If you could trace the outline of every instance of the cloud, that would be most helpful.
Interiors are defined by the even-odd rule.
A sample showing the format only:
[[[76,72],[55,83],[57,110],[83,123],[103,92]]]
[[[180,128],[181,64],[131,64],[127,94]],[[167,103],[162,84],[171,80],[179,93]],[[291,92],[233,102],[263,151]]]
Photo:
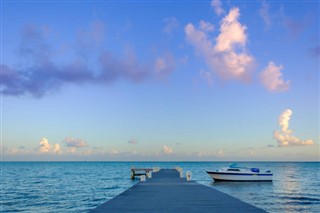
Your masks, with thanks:
[[[39,144],[39,150],[41,153],[45,153],[49,152],[51,146],[46,138],[42,138]]]
[[[199,55],[203,55],[206,59],[211,57],[211,55],[214,55],[213,46],[213,45],[209,39],[208,40],[208,35],[203,30],[199,30],[192,24],[190,23],[185,26],[185,30],[186,38],[187,42],[188,42],[193,45],[196,51]]]
[[[212,0],[211,3],[211,5],[214,9],[215,13],[219,16],[225,13],[225,12],[222,7],[221,1],[219,0]]]
[[[201,19],[199,23],[199,27],[202,31],[206,32],[210,32],[214,31],[215,27],[214,29],[214,25],[209,22],[202,20]]]
[[[268,65],[260,74],[260,80],[263,86],[268,90],[274,92],[280,91],[284,91],[288,90],[290,86],[290,82],[289,80],[285,81],[283,80],[281,70],[283,69],[283,65],[277,66],[273,63],[275,62],[270,61],[268,64]]]
[[[105,51],[100,55],[99,61],[101,65],[101,72],[95,80],[98,82],[109,83],[122,78],[128,80],[135,82],[140,82],[145,79],[149,76],[149,67],[145,64],[141,64],[137,61],[135,53],[131,50],[127,49],[124,53],[124,56],[120,59],[115,57],[111,52]]]
[[[169,52],[166,53],[166,54],[161,57],[157,57],[155,61],[154,69],[157,75],[162,77],[165,76],[166,76],[172,72],[175,68],[175,64],[176,64],[174,56]]]
[[[179,27],[179,23],[177,19],[174,17],[168,17],[164,19],[165,27],[164,25],[163,32],[164,32],[168,34],[171,34],[173,31]]]
[[[28,150],[24,148],[19,147],[9,148],[8,148],[4,146],[2,149],[3,153],[1,153],[5,156],[6,155],[14,155],[19,156],[24,155],[35,154],[35,153]]]
[[[270,5],[264,0],[262,0],[261,3],[261,7],[259,11],[259,14],[260,16],[263,20],[265,24],[265,29],[269,29],[271,25],[271,22],[269,12]]]
[[[282,112],[278,119],[278,125],[279,125],[281,129],[280,131],[276,130],[275,129],[273,137],[277,140],[279,148],[280,147],[299,146],[313,145],[314,144],[313,140],[310,139],[306,140],[302,140],[292,135],[293,133],[293,131],[289,129],[289,122],[292,114],[292,110],[290,109],[286,109],[286,110]]]
[[[288,109],[286,110],[279,116],[278,120],[278,124],[281,128],[281,131],[285,133],[292,133],[290,132],[292,131],[288,130],[289,126],[289,121],[292,114],[292,110]]]
[[[220,150],[217,151],[217,155],[220,156],[224,156],[224,151],[220,149]]]
[[[2,65],[1,68],[5,74],[5,79],[1,82],[2,89],[1,93],[5,95],[11,95],[20,96],[29,93],[36,97],[41,97],[47,93],[52,92],[56,90],[66,83],[77,84],[85,82],[92,78],[91,74],[84,65],[78,62],[75,62],[66,66],[62,68],[57,67],[56,65],[50,62],[45,62],[43,63],[31,68],[29,72],[25,72],[21,70],[15,70],[10,68],[5,65]]]
[[[36,97],[40,97],[49,92],[56,90],[66,83],[80,84],[92,80],[93,76],[89,69],[80,61],[76,60],[65,65],[61,66],[58,65],[53,62],[53,54],[52,47],[46,42],[44,33],[33,25],[27,25],[22,34],[23,38],[18,51],[21,60],[24,64],[19,68],[15,69],[3,64],[0,67],[3,74],[3,79],[1,82],[1,94],[19,96],[29,93]]]
[[[60,146],[59,144],[54,144],[53,149],[54,154],[55,153],[59,153],[60,155],[61,151]]]
[[[211,42],[212,39],[206,31],[196,28],[193,24],[189,23],[185,27],[186,40],[195,48],[197,54],[201,56],[205,59],[206,64],[210,67],[212,72],[216,73],[221,78],[227,80],[234,79],[244,81],[248,81],[250,77],[254,62],[254,59],[246,50],[247,37],[246,32],[246,27],[239,22],[238,20],[240,13],[238,8],[232,8],[226,16],[220,21],[220,34],[216,38],[216,43]]]
[[[110,155],[115,155],[119,154],[119,151],[115,150],[116,149],[111,149],[109,152]]]
[[[138,140],[136,139],[131,139],[127,142],[130,144],[137,144],[138,142]]]
[[[26,25],[21,35],[22,37],[18,50],[19,60],[20,64],[14,67],[4,64],[0,64],[2,79],[0,83],[0,88],[1,94],[9,96],[22,96],[30,94],[35,97],[40,98],[48,94],[54,93],[62,88],[66,85],[105,84],[109,84],[120,79],[122,79],[136,83],[142,82],[150,77],[160,74],[165,75],[171,73],[175,66],[174,56],[170,53],[165,54],[161,57],[156,56],[144,62],[140,62],[137,58],[134,50],[129,48],[123,48],[123,54],[114,53],[105,48],[103,44],[105,36],[106,26],[100,21],[91,22],[89,29],[80,31],[77,38],[73,44],[67,44],[69,51],[61,51],[57,46],[50,43],[50,34],[35,25]],[[92,65],[92,61],[97,62]],[[156,68],[153,64],[157,64]]]
[[[42,138],[39,143],[39,152],[42,153],[55,153],[59,154],[61,153],[60,146],[59,144],[54,144],[53,147],[50,143],[49,145],[48,139],[44,138]]]
[[[20,73],[13,69],[12,69],[5,65],[0,65],[1,75],[2,80],[1,81],[1,86],[2,88],[1,93],[5,95],[18,95],[24,92],[24,86],[20,84],[23,80],[24,82],[23,76],[20,75]]]
[[[63,142],[65,143],[67,147],[71,147],[71,148],[75,147],[73,148],[87,147],[88,145],[85,140],[81,139],[77,139],[72,137],[68,137],[66,138],[65,138]]]
[[[227,16],[221,21],[220,32],[219,36],[216,39],[217,42],[215,46],[216,51],[220,52],[229,51],[233,51],[235,45],[245,46],[247,38],[246,33],[245,34],[246,27],[239,22],[238,19],[240,15],[240,12],[238,8],[232,8]]]
[[[172,148],[171,148],[166,145],[164,145],[162,151],[164,154],[172,154],[173,152]]]
[[[257,154],[257,152],[255,150],[251,149],[252,150],[248,150],[249,155],[254,156],[258,155]]]

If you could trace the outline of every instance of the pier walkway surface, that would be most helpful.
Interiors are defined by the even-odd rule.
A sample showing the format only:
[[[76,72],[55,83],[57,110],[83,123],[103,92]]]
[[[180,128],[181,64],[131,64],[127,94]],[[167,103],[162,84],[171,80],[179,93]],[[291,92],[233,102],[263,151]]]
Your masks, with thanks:
[[[265,211],[224,193],[210,187],[198,183],[194,181],[187,181],[186,178],[180,178],[180,173],[174,169],[161,169],[160,171],[152,174],[152,178],[148,179],[144,182],[139,182],[130,188],[114,198],[104,203],[89,212],[106,212],[133,213],[137,212],[142,213],[177,213],[181,212],[185,213],[192,212],[201,212],[199,213],[216,212],[222,213],[231,212],[265,212]]]

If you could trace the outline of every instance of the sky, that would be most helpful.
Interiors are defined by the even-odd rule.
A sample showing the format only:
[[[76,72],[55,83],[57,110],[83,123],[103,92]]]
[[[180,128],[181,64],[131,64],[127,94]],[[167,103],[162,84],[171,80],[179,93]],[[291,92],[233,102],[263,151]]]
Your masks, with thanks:
[[[316,161],[320,161],[319,136],[319,116],[320,2],[313,0],[301,1],[145,1],[100,1],[2,0],[1,5],[1,161]]]

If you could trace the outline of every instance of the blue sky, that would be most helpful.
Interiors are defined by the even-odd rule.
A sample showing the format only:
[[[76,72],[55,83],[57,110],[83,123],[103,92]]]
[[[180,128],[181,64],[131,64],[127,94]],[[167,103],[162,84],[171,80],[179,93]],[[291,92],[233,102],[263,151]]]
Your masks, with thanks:
[[[319,58],[320,54],[319,25],[320,4],[316,1],[212,1],[38,1],[2,1],[1,8],[1,132],[1,160],[215,160],[260,160],[319,161]]]

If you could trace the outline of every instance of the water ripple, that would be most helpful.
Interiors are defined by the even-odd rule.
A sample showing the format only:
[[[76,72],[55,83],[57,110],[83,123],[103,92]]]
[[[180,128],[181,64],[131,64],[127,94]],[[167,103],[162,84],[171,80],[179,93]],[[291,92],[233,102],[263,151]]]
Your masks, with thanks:
[[[6,212],[85,212],[111,199],[126,190],[138,181],[130,181],[130,167],[150,167],[173,168],[177,166],[183,168],[184,172],[188,170],[192,172],[192,179],[236,197],[244,201],[270,212],[307,212],[315,213],[319,211],[320,207],[320,188],[318,178],[320,175],[320,163],[244,163],[244,166],[260,167],[262,169],[272,170],[274,174],[274,181],[271,183],[242,183],[222,182],[216,183],[204,172],[207,170],[220,168],[228,165],[228,163],[200,162],[112,162],[23,162],[16,163],[11,162],[1,162],[2,171],[1,176],[0,192],[1,202],[1,211]]]

